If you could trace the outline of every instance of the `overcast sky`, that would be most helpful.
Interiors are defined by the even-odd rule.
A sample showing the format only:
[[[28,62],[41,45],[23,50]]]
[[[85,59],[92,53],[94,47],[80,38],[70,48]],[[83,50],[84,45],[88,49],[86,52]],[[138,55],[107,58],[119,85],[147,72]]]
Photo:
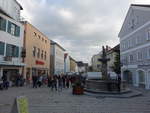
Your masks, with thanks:
[[[90,63],[90,62],[92,55],[96,54],[101,50],[101,46],[104,45],[109,45],[111,48],[119,43],[118,34],[119,32],[127,12],[129,7],[131,3],[135,3],[150,4],[150,0],[18,0],[18,1],[23,7],[22,16],[46,35],[51,39],[57,42],[63,47],[67,50],[67,51],[75,60],[79,61],[79,60]]]

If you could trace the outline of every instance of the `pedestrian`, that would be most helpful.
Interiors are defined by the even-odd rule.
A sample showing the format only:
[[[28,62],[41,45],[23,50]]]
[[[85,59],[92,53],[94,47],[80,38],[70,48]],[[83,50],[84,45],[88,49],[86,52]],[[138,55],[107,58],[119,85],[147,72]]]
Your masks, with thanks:
[[[58,78],[58,87],[59,91],[62,91],[63,85],[63,80],[61,74]]]
[[[48,76],[48,87],[52,87],[52,77],[50,76]]]
[[[8,89],[9,85],[8,81],[7,80],[7,73],[4,73],[2,77],[3,83],[3,87],[4,89]]]
[[[63,88],[67,87],[66,86],[66,76],[62,76],[63,84]]]
[[[52,79],[52,86],[51,88],[52,92],[54,87],[57,92],[57,79],[55,75]]]
[[[16,75],[16,86],[19,87],[20,86],[20,82],[21,76],[18,72]]]
[[[117,76],[117,80],[118,84],[117,82],[118,88],[118,92],[122,91],[121,90],[121,77],[119,73]]]
[[[33,88],[37,88],[37,77],[38,76],[34,75],[32,77],[33,84]]]
[[[68,76],[66,79],[66,87],[69,88],[69,87],[70,83],[69,85],[70,80]]]
[[[38,78],[38,79],[37,83],[39,87],[41,87],[43,78],[44,77],[40,75]]]

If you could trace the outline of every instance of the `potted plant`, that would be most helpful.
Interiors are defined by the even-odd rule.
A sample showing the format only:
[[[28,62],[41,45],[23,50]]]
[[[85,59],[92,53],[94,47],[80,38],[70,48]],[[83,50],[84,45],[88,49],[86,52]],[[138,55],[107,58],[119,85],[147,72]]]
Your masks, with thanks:
[[[77,79],[74,84],[73,87],[73,92],[71,93],[78,95],[82,95],[84,92],[84,87],[82,81],[79,79]]]

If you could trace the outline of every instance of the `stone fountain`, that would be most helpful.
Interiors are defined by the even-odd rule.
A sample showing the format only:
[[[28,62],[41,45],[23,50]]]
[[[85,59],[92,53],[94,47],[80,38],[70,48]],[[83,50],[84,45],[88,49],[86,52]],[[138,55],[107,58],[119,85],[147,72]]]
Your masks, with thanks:
[[[110,74],[108,74],[107,67],[107,63],[110,59],[107,58],[106,49],[103,45],[102,50],[102,58],[98,60],[102,63],[101,71],[102,69],[102,78],[96,79],[94,79],[86,80],[85,91],[99,93],[123,93],[129,91],[129,87],[128,89],[126,82],[125,84],[125,81],[118,81],[118,79],[111,79]]]

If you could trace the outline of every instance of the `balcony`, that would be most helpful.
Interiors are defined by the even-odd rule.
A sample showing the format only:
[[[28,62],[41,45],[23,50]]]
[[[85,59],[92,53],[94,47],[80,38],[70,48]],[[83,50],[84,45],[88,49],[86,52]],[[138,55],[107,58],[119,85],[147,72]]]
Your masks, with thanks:
[[[10,56],[6,56],[5,58],[4,56],[4,61],[12,61],[12,57]]]

